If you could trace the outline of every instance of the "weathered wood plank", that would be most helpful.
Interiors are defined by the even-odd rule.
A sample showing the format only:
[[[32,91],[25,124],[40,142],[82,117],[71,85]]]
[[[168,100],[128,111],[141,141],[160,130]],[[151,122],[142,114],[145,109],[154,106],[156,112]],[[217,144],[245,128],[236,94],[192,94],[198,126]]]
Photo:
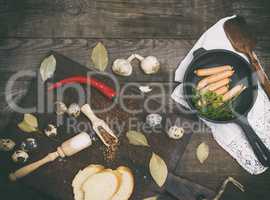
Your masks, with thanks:
[[[132,62],[134,71],[131,77],[118,77],[120,81],[127,81],[131,79],[133,81],[145,81],[143,82],[152,81],[156,82],[161,81],[171,81],[173,78],[173,73],[179,63],[184,57],[195,42],[194,40],[174,39],[104,39],[100,40],[90,39],[5,39],[0,41],[0,63],[1,81],[7,81],[11,75],[20,70],[37,70],[41,61],[50,50],[56,51],[64,55],[85,66],[91,67],[93,65],[90,58],[91,49],[95,46],[98,41],[102,41],[108,49],[109,55],[109,64],[106,70],[111,73],[112,62],[118,58],[127,58],[133,53],[137,53],[143,56],[154,55],[161,61],[161,70],[158,74],[152,75],[144,75],[139,66],[139,64],[135,59],[133,63]],[[270,38],[261,38],[258,42],[258,46],[256,52],[267,72],[270,76],[270,60],[269,56],[270,50]]]
[[[130,1],[126,0],[117,1],[113,0],[106,1],[86,0],[73,1],[69,0],[54,0],[50,1],[38,0],[21,1],[19,0],[11,0],[9,1],[3,1],[1,5],[0,24],[1,28],[0,37],[40,37],[44,38],[59,37],[81,37],[104,38],[192,38],[197,37],[211,24],[215,22],[220,18],[233,13],[232,8],[231,0],[218,0],[214,1],[210,0],[201,1],[197,0],[181,0],[183,1],[173,0],[166,1],[158,0],[150,0],[144,1],[134,0]]]
[[[98,38],[116,38],[116,40],[102,40],[109,49],[111,61],[119,57],[126,57],[133,53],[140,53],[144,55],[154,55],[160,58],[164,67],[162,73],[152,77],[144,76],[135,63],[135,71],[132,81],[166,81],[170,70],[174,70],[179,60],[183,58],[200,34],[220,18],[232,14],[239,14],[245,17],[258,37],[258,45],[256,51],[269,76],[270,74],[270,60],[269,56],[270,46],[270,29],[266,26],[270,25],[270,4],[268,0],[255,1],[243,0],[239,1],[225,0],[212,1],[186,0],[181,1],[175,0],[164,1],[160,0],[132,1],[122,0],[118,1],[114,0],[91,1],[85,0],[74,1],[54,0],[50,1],[38,0],[23,1],[19,0],[0,0],[0,45],[0,71],[1,75],[0,90],[0,107],[6,111],[6,106],[4,90],[6,82],[12,74],[22,69],[37,69],[41,60],[49,50],[54,50],[67,56],[84,65],[91,66],[89,59],[89,51],[96,43]],[[210,162],[204,166],[198,166],[194,157],[194,147],[201,141],[205,139],[205,134],[203,138],[193,137],[192,142],[183,158],[177,171],[182,176],[217,190],[219,185],[226,176],[232,175],[239,179],[247,188],[247,192],[243,194],[230,188],[223,199],[268,199],[269,171],[261,176],[251,176],[244,172],[213,140],[210,136],[206,136],[213,151]],[[17,97],[25,89],[28,81],[20,81],[10,93]],[[5,112],[1,112],[1,125],[6,119]],[[152,38],[168,38],[168,40],[152,40]],[[137,40],[133,38],[150,38],[145,40]],[[14,39],[5,39],[8,37],[14,37]],[[118,38],[127,38],[122,41]],[[120,79],[124,82],[128,79]]]
[[[267,200],[269,199],[269,191],[268,187],[270,180],[270,175],[269,170],[261,175],[256,176],[248,174],[232,157],[217,144],[210,133],[204,133],[193,134],[189,144],[188,145],[183,156],[176,169],[176,174],[213,189],[218,190],[222,183],[228,176],[232,176],[241,182],[246,188],[246,192],[244,193],[241,192],[234,187],[228,187],[222,199],[238,200],[241,199],[257,199],[260,195],[260,199]],[[208,158],[204,164],[200,164],[196,157],[196,148],[201,142],[205,142],[209,145],[210,153]]]
[[[193,0],[191,1],[187,0],[179,1],[175,0],[165,1],[148,0],[143,2],[138,0],[130,1],[125,0],[117,1],[112,0],[106,1],[92,1],[88,0],[72,1],[45,1],[41,0],[37,1],[27,1],[12,0],[8,1],[2,1],[0,10],[1,26],[0,37],[40,37],[44,38],[59,37],[120,38],[196,38],[212,24],[222,17],[234,14],[239,14],[245,16],[252,25],[256,34],[260,36],[265,36],[269,35],[269,30],[266,30],[264,24],[269,24],[270,20],[269,14],[269,2],[265,1],[231,1],[219,0],[215,1],[207,0],[203,1]]]
[[[166,81],[173,78],[173,72],[179,62],[186,54],[194,42],[193,40],[175,40],[157,39],[159,40],[148,39],[106,40],[82,39],[9,39],[0,41],[1,44],[0,49],[0,64],[1,78],[7,80],[12,74],[21,70],[37,69],[45,55],[51,50],[53,50],[66,56],[83,65],[91,68],[92,64],[90,57],[91,50],[96,45],[98,41],[102,41],[107,48],[109,53],[109,64],[107,68],[107,72],[111,72],[112,62],[118,58],[126,58],[135,53],[145,56],[154,55],[161,61],[161,69],[159,73],[154,75],[144,75],[139,66],[139,62],[135,60],[132,64],[134,72],[131,77],[127,77],[125,78],[118,76],[121,81],[126,81],[131,79],[135,81]]]
[[[270,11],[270,2],[266,0],[254,1],[246,0],[242,0],[240,1],[234,1],[232,5],[233,5],[233,9],[235,14],[238,14],[246,18],[253,32],[258,36],[260,36],[269,37],[270,29],[265,27],[269,27],[270,19],[269,13]]]

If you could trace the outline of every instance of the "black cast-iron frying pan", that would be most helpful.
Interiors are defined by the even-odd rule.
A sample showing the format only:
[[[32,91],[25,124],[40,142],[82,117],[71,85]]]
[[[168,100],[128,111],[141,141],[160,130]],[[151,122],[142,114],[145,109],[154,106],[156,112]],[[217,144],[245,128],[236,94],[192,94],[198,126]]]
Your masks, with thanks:
[[[270,166],[270,152],[261,140],[257,135],[249,124],[247,119],[247,115],[250,110],[254,104],[257,97],[258,86],[256,76],[252,75],[254,74],[250,65],[247,61],[237,54],[233,52],[221,49],[207,50],[200,48],[193,53],[194,57],[192,61],[188,67],[185,74],[183,83],[184,89],[184,95],[186,100],[188,104],[191,108],[201,118],[214,123],[229,123],[233,122],[238,124],[242,128],[245,133],[248,140],[255,154],[260,162],[265,166]],[[218,66],[222,66],[223,65],[230,65],[234,67],[235,72],[231,79],[231,87],[241,83],[248,87],[233,101],[232,108],[233,113],[234,111],[234,116],[231,120],[221,119],[217,120],[207,118],[199,113],[194,104],[192,100],[194,86],[196,86],[198,81],[201,79],[194,74],[194,70],[201,68],[206,68]]]

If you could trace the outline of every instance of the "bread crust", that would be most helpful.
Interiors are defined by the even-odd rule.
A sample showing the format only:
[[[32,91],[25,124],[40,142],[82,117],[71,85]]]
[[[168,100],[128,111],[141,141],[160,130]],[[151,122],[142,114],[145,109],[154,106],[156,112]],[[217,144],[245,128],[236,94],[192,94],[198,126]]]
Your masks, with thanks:
[[[128,200],[132,194],[134,189],[134,177],[132,172],[129,168],[124,166],[119,166],[116,171],[121,174],[122,180],[118,190],[111,199],[112,200]]]
[[[75,200],[84,200],[84,193],[82,190],[82,186],[88,178],[97,173],[98,173],[105,169],[104,168],[102,165],[96,165],[92,164],[81,170],[79,170],[79,171],[75,176],[72,182],[73,191],[74,197]]]
[[[91,190],[92,186],[92,184],[96,186],[97,182],[89,179],[96,178],[95,175],[102,174],[105,176],[108,175],[112,175],[116,178],[114,180],[110,179],[114,185],[112,186],[115,188],[113,193],[112,194],[108,193],[108,197],[107,200],[128,200],[132,194],[134,189],[134,177],[132,172],[129,168],[125,166],[121,166],[119,167],[115,170],[110,169],[106,169],[101,165],[95,165],[91,164],[82,170],[79,171],[75,176],[72,182],[73,191],[75,200],[87,200],[91,198],[91,200],[97,200],[92,198],[90,192],[87,196],[87,191]],[[102,177],[101,179],[98,180],[102,180]],[[88,183],[89,180],[91,181]]]
[[[84,200],[97,200],[106,199],[110,200],[112,196],[116,193],[118,189],[120,184],[118,174],[114,171],[110,169],[106,169],[94,175],[87,179],[87,181],[83,184],[82,188],[83,192],[84,190],[85,196]],[[109,180],[104,180],[107,178]]]

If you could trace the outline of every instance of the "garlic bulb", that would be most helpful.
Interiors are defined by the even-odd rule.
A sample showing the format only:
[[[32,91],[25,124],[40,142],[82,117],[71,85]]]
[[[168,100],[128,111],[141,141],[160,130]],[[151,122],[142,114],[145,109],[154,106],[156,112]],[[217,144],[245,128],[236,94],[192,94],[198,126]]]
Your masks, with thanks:
[[[116,74],[123,76],[130,76],[132,72],[132,65],[130,63],[135,57],[136,56],[132,54],[128,59],[117,59],[113,62],[112,71]]]
[[[145,74],[153,74],[158,72],[160,68],[160,64],[157,58],[153,56],[148,56],[145,58],[137,54],[136,53],[135,57],[141,61],[141,67]]]
[[[132,67],[131,65],[127,60],[123,59],[116,59],[113,63],[112,69],[114,73],[122,76],[130,76],[132,72]]]

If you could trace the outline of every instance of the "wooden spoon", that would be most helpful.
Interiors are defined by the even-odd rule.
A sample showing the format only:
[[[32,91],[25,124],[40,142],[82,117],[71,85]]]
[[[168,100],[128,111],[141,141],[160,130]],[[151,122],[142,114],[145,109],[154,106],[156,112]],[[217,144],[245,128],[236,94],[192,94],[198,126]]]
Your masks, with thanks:
[[[224,23],[224,29],[227,36],[235,50],[240,52],[243,53],[248,56],[249,59],[252,66],[257,73],[258,74],[258,78],[268,97],[270,100],[270,83],[269,79],[264,70],[260,64],[254,52],[252,51],[254,50],[256,45],[256,41],[255,39],[248,28],[247,24],[244,18],[239,16],[236,17],[228,20]]]

